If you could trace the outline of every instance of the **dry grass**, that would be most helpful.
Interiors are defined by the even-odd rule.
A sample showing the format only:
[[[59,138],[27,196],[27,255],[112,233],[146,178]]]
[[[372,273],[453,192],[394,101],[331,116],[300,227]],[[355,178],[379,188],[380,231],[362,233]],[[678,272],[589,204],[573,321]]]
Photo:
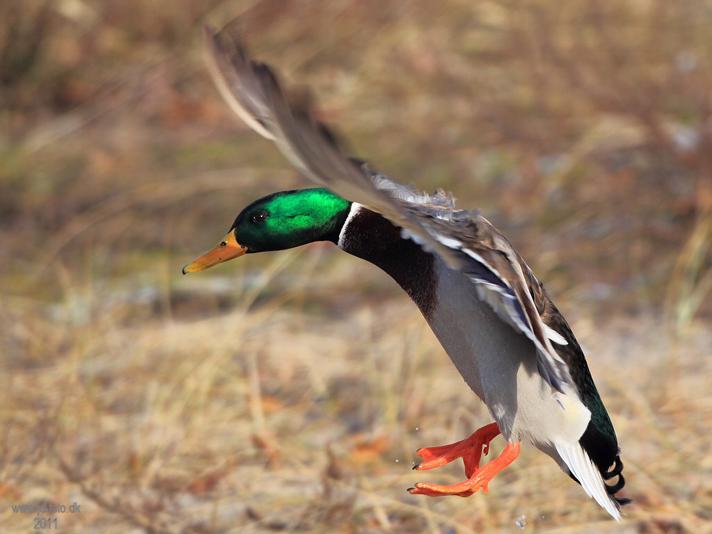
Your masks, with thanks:
[[[323,252],[309,249],[278,260],[308,265],[242,292],[248,273],[219,279],[236,304],[227,312],[207,315],[175,306],[170,314],[161,310],[161,296],[132,295],[113,305],[103,292],[90,292],[53,310],[54,320],[39,319],[48,312],[30,314],[29,304],[17,301],[2,322],[13,326],[4,336],[8,367],[3,386],[11,409],[3,410],[4,499],[24,502],[39,499],[82,503],[82,514],[59,516],[64,529],[124,533],[130,524],[150,532],[379,531],[484,532],[517,531],[514,521],[526,516],[529,529],[561,532],[702,532],[712,500],[707,434],[712,407],[704,393],[708,384],[710,332],[701,325],[691,327],[683,339],[672,339],[655,319],[618,319],[600,325],[581,318],[573,324],[590,355],[592,369],[618,427],[633,505],[628,508],[623,528],[613,523],[549,460],[531,450],[492,484],[491,493],[466,500],[414,498],[403,491],[417,480],[457,481],[461,467],[430,473],[410,471],[417,447],[455,440],[490,419],[478,401],[469,394],[413,307],[402,300],[349,307],[316,289],[315,270],[319,268],[319,286],[348,290],[351,277],[375,274],[363,265],[336,265],[322,273]],[[3,531],[27,529],[29,516],[5,513]],[[191,281],[193,292],[211,287]]]
[[[376,2],[254,2],[30,0],[0,8],[0,325],[0,531],[23,532],[33,529],[33,514],[12,513],[10,503],[81,503],[81,513],[57,515],[60,532],[572,532],[698,533],[712,530],[712,461],[708,436],[712,421],[710,389],[712,212],[712,76],[709,8],[704,1],[600,3],[577,0],[562,5],[536,0],[404,4]],[[180,277],[179,266],[217,239],[243,204],[274,190],[305,186],[271,148],[232,120],[204,73],[196,37],[202,21],[223,22],[240,13],[251,44],[294,79],[316,86],[326,118],[342,126],[360,153],[401,180],[452,188],[465,206],[479,206],[512,237],[572,322],[619,433],[632,504],[622,525],[613,523],[548,459],[530,450],[492,483],[490,495],[435,500],[410,496],[404,490],[418,480],[456,481],[463,475],[459,465],[426,474],[410,471],[416,448],[457,440],[490,418],[453,369],[413,305],[376,269],[323,246],[248,258],[195,277]]]

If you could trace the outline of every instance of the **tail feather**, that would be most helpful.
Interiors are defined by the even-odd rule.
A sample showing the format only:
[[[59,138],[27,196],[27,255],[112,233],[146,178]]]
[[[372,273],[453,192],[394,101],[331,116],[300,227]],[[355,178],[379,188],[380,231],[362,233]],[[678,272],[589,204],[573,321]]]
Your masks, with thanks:
[[[571,473],[581,485],[586,493],[591,497],[617,521],[621,521],[620,505],[618,500],[612,497],[601,473],[585,451],[578,442],[572,443],[561,443],[555,443],[556,450],[569,469]],[[623,480],[621,476],[618,483],[610,488],[614,488]],[[613,470],[618,469],[615,465]],[[622,462],[620,468],[622,472]]]
[[[624,467],[619,455],[616,456],[613,467],[609,470],[601,474],[605,480],[609,480],[617,475],[621,475]]]
[[[631,503],[631,499],[615,497],[615,494],[623,488],[626,482],[622,472],[624,467],[619,455],[616,455],[613,467],[601,475],[607,481],[617,476],[618,476],[618,480],[613,484],[605,484],[607,493],[621,506]]]

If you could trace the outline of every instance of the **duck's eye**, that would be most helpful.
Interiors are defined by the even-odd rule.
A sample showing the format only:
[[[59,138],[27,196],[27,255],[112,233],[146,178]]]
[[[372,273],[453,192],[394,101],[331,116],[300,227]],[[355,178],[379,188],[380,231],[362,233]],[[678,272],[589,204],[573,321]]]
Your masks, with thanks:
[[[251,218],[251,222],[257,224],[261,223],[265,221],[268,215],[268,213],[267,212],[263,210],[252,215]]]
[[[219,244],[220,247],[224,247],[227,246],[227,242],[225,241],[221,241]]]

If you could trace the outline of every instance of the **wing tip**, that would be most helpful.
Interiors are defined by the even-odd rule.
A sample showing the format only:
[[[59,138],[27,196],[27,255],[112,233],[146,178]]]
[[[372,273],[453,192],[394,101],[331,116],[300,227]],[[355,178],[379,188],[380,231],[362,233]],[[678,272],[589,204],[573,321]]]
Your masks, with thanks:
[[[253,60],[250,56],[239,32],[228,25],[220,29],[210,24],[205,24],[203,30],[205,55],[208,69],[220,93],[233,112],[242,119],[244,123],[266,139],[274,140],[275,136],[268,123],[272,112],[269,108],[268,100],[282,94],[281,85],[276,75],[268,65]]]

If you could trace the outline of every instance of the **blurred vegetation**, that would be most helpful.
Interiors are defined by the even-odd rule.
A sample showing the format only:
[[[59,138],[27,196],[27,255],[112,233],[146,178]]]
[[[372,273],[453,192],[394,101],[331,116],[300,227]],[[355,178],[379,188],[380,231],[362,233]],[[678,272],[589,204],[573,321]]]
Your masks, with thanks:
[[[0,501],[67,500],[80,493],[90,513],[59,519],[68,530],[206,532],[284,530],[365,532],[396,531],[467,532],[508,529],[523,512],[535,529],[562,532],[686,532],[701,532],[710,523],[711,475],[704,436],[712,421],[704,376],[709,369],[712,274],[712,5],[704,0],[611,2],[523,0],[421,2],[228,0],[14,0],[0,3],[0,318],[1,398]],[[593,352],[591,364],[621,434],[634,509],[622,528],[602,522],[602,515],[546,460],[524,459],[522,468],[493,483],[491,497],[424,502],[399,493],[417,479],[403,468],[418,447],[456,439],[488,421],[484,410],[466,392],[416,313],[383,274],[321,246],[250,258],[191,279],[180,278],[180,266],[218,239],[244,204],[275,190],[308,186],[269,145],[237,122],[217,95],[203,65],[199,30],[205,22],[221,25],[237,17],[255,54],[275,65],[289,81],[313,87],[325,119],[339,128],[358,154],[397,179],[425,189],[450,188],[464,207],[478,207],[513,239]],[[31,518],[1,512],[1,531],[26,531]]]

